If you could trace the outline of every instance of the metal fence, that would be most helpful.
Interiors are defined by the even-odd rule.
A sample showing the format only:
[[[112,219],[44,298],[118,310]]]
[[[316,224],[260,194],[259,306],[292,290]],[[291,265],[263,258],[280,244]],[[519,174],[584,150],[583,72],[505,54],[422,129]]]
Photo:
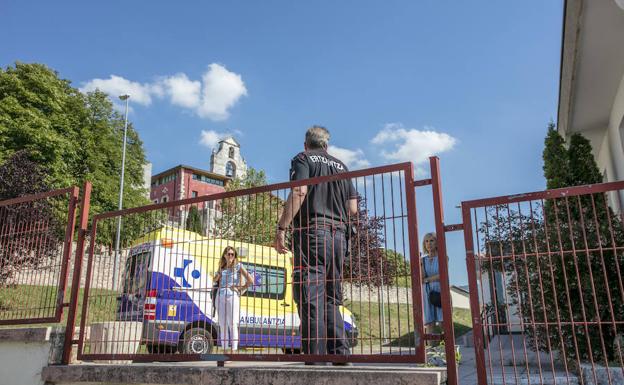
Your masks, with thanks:
[[[406,163],[293,182],[252,188],[96,215],[92,223],[81,323],[78,355],[79,359],[186,360],[279,360],[317,362],[325,361],[424,362],[424,349],[420,338],[422,327],[422,303],[412,164]],[[343,204],[334,202],[341,217],[320,214],[309,207],[314,199],[307,199],[299,210],[299,216],[286,233],[287,252],[279,255],[273,247],[279,218],[288,207],[288,195],[304,186],[310,195],[324,189],[347,193],[353,188],[357,211],[350,213],[338,207]],[[233,288],[222,282],[218,290],[215,278],[229,275],[220,263],[225,247],[232,247],[250,280],[247,288]],[[121,230],[119,250],[114,247],[118,226]],[[241,286],[247,279],[241,269],[238,282]]]
[[[445,232],[461,229],[461,225],[445,226],[438,158],[431,158],[431,179],[415,180],[413,164],[404,163],[316,178],[233,191],[94,215],[89,224],[91,183],[85,182],[80,200],[77,187],[0,202],[0,324],[61,322],[63,308],[68,307],[62,363],[70,363],[73,344],[78,344],[78,360],[130,360],[139,361],[232,360],[265,361],[426,363],[425,343],[428,339],[445,341],[449,384],[457,384],[447,258],[439,258],[443,321],[441,335],[424,334],[421,271],[415,188],[431,185],[439,255],[446,255]],[[278,220],[292,210],[300,212],[285,232],[285,248],[280,254],[274,249]],[[323,191],[337,194],[328,203],[333,209],[323,213],[313,207],[314,195],[327,196]],[[238,263],[221,265],[226,251],[237,253]],[[70,298],[66,303],[67,277],[73,268]],[[78,205],[80,222],[75,221]],[[85,252],[87,266],[82,266]],[[78,232],[74,246],[74,229]]]
[[[0,202],[0,325],[30,324],[34,323],[59,322],[65,305],[64,301],[74,229],[74,220],[79,188],[73,187],[7,200]]]
[[[462,202],[477,370],[479,384],[543,384],[547,383],[578,384],[621,384],[624,380],[623,358],[624,340],[624,290],[622,277],[624,264],[624,221],[617,209],[624,182],[616,182]]]

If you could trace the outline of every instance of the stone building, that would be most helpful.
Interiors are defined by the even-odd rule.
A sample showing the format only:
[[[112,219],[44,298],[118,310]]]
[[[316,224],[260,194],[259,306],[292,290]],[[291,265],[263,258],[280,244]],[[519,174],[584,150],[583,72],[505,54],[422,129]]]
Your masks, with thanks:
[[[213,173],[223,175],[229,178],[243,177],[246,175],[247,165],[244,159],[241,155],[240,148],[240,144],[232,137],[228,137],[218,142],[217,148],[212,151],[210,167],[210,171]]]

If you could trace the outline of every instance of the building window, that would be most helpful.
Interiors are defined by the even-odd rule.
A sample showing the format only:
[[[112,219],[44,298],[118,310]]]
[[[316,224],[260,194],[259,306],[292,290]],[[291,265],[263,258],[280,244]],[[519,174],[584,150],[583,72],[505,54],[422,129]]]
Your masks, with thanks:
[[[226,165],[226,176],[228,177],[235,178],[236,171],[236,167],[234,163],[232,162],[228,162]]]
[[[158,202],[158,199],[154,199],[153,202],[155,204],[159,203]]]
[[[198,192],[196,191],[192,191],[192,197],[194,198],[198,196]]]
[[[166,195],[161,198],[161,202],[164,203],[168,201],[168,196]]]
[[[156,186],[167,183],[171,181],[176,179],[176,174],[174,173],[159,178],[154,180],[152,183],[152,186]]]
[[[198,180],[198,181],[219,186],[224,186],[224,182],[221,180],[214,179],[204,175],[197,174],[193,174],[192,179],[194,180]]]
[[[234,159],[235,152],[234,147],[230,147],[229,150],[229,158]]]

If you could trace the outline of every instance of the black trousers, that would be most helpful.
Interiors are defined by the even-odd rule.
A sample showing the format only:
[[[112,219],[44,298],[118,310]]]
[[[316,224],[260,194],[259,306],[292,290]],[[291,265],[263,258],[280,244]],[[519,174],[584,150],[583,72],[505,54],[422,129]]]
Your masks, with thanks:
[[[293,235],[294,260],[293,287],[294,299],[297,305],[301,323],[302,350],[304,354],[340,354],[345,355],[349,354],[343,319],[339,309],[343,299],[341,285],[343,264],[347,248],[344,230],[333,227],[322,227],[296,231]]]

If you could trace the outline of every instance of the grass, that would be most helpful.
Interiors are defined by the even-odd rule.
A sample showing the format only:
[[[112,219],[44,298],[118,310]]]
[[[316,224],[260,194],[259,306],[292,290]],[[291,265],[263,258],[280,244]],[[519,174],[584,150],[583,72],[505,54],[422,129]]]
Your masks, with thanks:
[[[385,327],[384,339],[382,336],[382,316],[380,303],[372,302],[346,301],[345,305],[354,315],[359,332],[358,345],[353,353],[366,353],[372,351],[377,351],[385,345],[395,347],[408,348],[414,346],[414,338],[413,331],[414,326],[412,310],[407,304],[390,303],[384,305],[383,319]],[[20,316],[44,317],[42,316],[53,315],[56,298],[56,288],[51,286],[37,286],[20,285],[13,287],[0,289],[0,319],[18,318]],[[111,290],[99,289],[91,289],[88,311],[88,324],[115,320],[117,304],[117,293]],[[472,329],[470,311],[466,309],[453,309],[453,315],[455,336],[459,337]],[[84,295],[84,290],[80,289],[78,298],[79,310],[77,316],[76,327],[80,324],[82,313],[82,303]],[[65,326],[68,312],[65,308],[60,325]],[[69,301],[70,294],[68,289],[65,296],[65,301]],[[29,309],[34,309],[32,313]]]
[[[24,318],[36,318],[51,317],[55,315],[57,292],[56,286],[48,286],[16,285],[18,286],[0,288],[0,319],[5,320]],[[118,294],[114,291],[97,289],[91,289],[88,316],[89,323],[115,320],[117,304],[116,298]],[[80,324],[82,313],[82,304],[84,296],[84,290],[80,288],[78,298],[78,311],[76,321],[76,327]],[[68,309],[64,308],[60,324],[53,323],[43,324],[44,326],[65,325],[67,320]],[[70,302],[70,288],[65,291],[64,302]],[[0,326],[6,328],[16,326]]]
[[[359,331],[359,346],[354,349],[356,353],[360,352],[365,353],[372,350],[378,350],[385,345],[400,348],[415,347],[413,330],[414,326],[412,310],[407,304],[386,304],[384,308],[383,319],[385,326],[385,338],[382,338],[382,327],[381,304],[373,302],[346,301],[345,305],[354,314]],[[453,309],[453,320],[455,337],[459,337],[472,329],[470,309]],[[441,331],[438,327],[437,334]]]

